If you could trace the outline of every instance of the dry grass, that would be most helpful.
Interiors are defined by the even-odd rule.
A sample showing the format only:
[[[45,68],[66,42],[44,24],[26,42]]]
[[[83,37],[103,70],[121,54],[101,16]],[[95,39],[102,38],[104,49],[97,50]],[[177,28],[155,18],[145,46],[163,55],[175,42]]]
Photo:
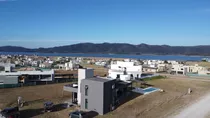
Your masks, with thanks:
[[[182,79],[184,80],[178,79],[165,79],[161,80],[154,80],[149,82],[149,84],[151,84],[155,86],[156,87],[164,89],[166,92],[162,93],[158,92],[152,93],[148,95],[140,96],[128,102],[121,106],[116,110],[103,116],[98,116],[98,118],[150,118],[160,118],[167,117],[171,115],[176,111],[178,111],[186,105],[190,104],[193,101],[203,95],[208,91],[210,90],[210,82],[192,81],[193,80]],[[192,88],[193,92],[190,96],[187,93],[188,88]]]
[[[201,66],[205,67],[210,68],[210,62],[195,62],[188,61],[187,63],[186,61],[186,64],[191,65],[199,64],[197,65]]]
[[[162,118],[167,117],[173,115],[175,111],[179,111],[187,105],[193,102],[201,96],[205,94],[210,91],[210,82],[204,81],[196,81],[188,79],[160,79],[156,80],[148,81],[148,84],[154,85],[154,86],[165,90],[164,93],[157,92],[146,95],[140,96],[126,103],[119,107],[114,111],[103,116],[96,116],[99,118],[142,118],[140,117],[147,118]],[[62,88],[64,84],[56,84],[52,85],[34,86],[21,88],[9,89],[0,89],[0,108],[4,108],[5,106],[9,106],[14,105],[16,100],[19,95],[23,97],[25,101],[31,101],[29,105],[21,109],[21,113],[25,115],[23,117],[47,118],[67,118],[70,112],[77,108],[62,109],[54,112],[44,114],[41,112],[43,107],[43,101],[48,100],[52,101],[56,104],[60,104],[65,100],[71,98],[71,93],[66,92],[62,98]],[[188,88],[191,88],[193,92],[190,96],[187,93]]]
[[[100,66],[88,64],[82,64],[83,67],[88,68],[93,68],[94,70],[94,74],[96,75],[103,76],[108,74],[108,69],[103,67],[104,66]]]
[[[24,97],[22,98],[26,101],[38,101],[36,100],[42,101],[48,99],[61,99],[63,97],[71,97],[71,94],[66,92],[64,92],[64,96],[62,96],[63,86],[69,83],[61,83],[63,84],[59,84],[45,85],[33,86],[17,88],[4,89],[0,89],[0,108],[8,107],[16,104],[17,98],[19,96]]]

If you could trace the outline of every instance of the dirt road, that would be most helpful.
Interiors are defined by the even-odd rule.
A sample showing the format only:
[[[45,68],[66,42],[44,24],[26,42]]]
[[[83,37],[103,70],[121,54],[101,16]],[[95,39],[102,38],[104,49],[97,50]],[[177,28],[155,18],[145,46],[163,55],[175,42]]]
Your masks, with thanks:
[[[198,101],[185,109],[180,113],[173,118],[204,118],[208,116],[210,111],[210,103],[209,105],[210,97],[210,92],[209,94],[203,97]]]

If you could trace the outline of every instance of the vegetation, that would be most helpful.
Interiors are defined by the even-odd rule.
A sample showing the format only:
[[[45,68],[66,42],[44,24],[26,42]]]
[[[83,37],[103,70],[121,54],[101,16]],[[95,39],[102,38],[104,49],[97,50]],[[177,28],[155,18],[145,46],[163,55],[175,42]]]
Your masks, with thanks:
[[[155,45],[141,44],[135,45],[123,43],[103,43],[99,44],[89,43],[80,43],[78,44],[70,45],[57,47],[47,48],[29,49],[21,47],[7,46],[0,47],[0,51],[3,52],[38,52],[45,53],[43,52],[52,53],[93,53],[108,54],[112,53],[113,54],[159,54],[166,55],[170,54],[179,55],[210,55],[209,49],[210,51],[210,47],[209,45],[205,46],[177,46],[159,45]]]
[[[163,76],[156,76],[154,77],[148,78],[144,78],[145,81],[148,81],[160,79],[165,79],[167,77]]]

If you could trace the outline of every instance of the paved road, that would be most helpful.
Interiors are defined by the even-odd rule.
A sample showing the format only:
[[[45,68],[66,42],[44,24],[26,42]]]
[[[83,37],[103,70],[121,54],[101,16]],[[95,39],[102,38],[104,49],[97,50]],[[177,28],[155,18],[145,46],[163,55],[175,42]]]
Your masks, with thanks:
[[[180,113],[173,118],[205,118],[208,114],[209,116],[210,110],[210,92],[209,94],[203,97],[198,101],[185,109]]]

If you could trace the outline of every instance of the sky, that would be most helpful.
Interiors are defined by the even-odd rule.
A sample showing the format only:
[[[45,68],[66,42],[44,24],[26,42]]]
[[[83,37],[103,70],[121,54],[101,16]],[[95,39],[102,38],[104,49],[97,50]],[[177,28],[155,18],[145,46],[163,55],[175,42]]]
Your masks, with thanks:
[[[9,45],[14,46],[20,46],[29,48],[48,47],[67,45],[86,42],[99,43],[107,42],[114,43],[122,43],[139,44],[144,43],[154,45],[164,45],[162,44],[177,46],[210,45],[210,0],[0,0],[0,46],[5,46]]]

